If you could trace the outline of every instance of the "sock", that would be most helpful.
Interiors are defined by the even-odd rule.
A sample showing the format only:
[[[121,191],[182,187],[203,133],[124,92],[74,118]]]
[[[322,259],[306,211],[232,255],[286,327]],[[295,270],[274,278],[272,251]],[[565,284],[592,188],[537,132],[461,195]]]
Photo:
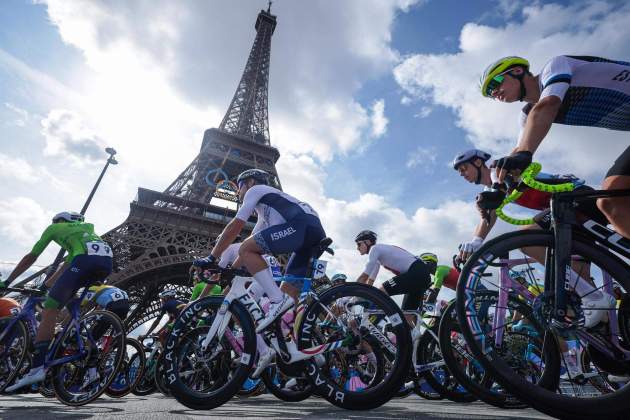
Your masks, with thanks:
[[[581,277],[573,270],[570,270],[570,283],[575,291],[581,298],[586,296],[589,299],[599,299],[603,296],[601,291],[597,290],[592,284]]]
[[[47,340],[45,341],[41,341],[34,343],[33,347],[34,347],[31,370],[32,369],[42,366],[44,363],[46,354],[51,341]]]
[[[264,293],[262,286],[257,282],[252,282],[252,283],[248,289],[248,292],[257,303],[260,300]]]
[[[253,275],[254,279],[260,284],[272,303],[276,303],[281,301],[283,297],[283,293],[276,284],[269,269],[265,268],[260,271],[254,274]]]

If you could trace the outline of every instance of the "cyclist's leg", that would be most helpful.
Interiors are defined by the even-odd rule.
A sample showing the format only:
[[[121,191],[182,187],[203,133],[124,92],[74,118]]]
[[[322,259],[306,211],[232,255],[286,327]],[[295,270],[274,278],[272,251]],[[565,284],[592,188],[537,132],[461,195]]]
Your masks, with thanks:
[[[390,279],[382,284],[381,289],[391,296],[405,294],[402,307],[403,310],[418,310],[421,304],[424,294],[429,287],[431,283],[430,275],[425,265],[422,261],[415,261],[406,273],[401,274]],[[408,321],[412,325],[413,316],[408,316]]]
[[[308,265],[311,258],[312,248],[318,244],[321,240],[325,238],[325,232],[318,220],[313,218],[305,229],[305,233],[301,248],[295,251],[291,256],[287,264],[285,275],[289,277],[304,278],[307,274],[309,268]],[[297,301],[298,297],[303,285],[303,281],[289,282],[284,281],[281,286],[281,290],[291,296]]]
[[[601,198],[596,201],[599,208],[613,225],[616,231],[626,238],[630,238],[630,217],[627,216],[630,214],[630,197],[618,197],[614,198]],[[626,189],[630,189],[630,145],[617,159],[606,175],[601,188],[605,190]]]

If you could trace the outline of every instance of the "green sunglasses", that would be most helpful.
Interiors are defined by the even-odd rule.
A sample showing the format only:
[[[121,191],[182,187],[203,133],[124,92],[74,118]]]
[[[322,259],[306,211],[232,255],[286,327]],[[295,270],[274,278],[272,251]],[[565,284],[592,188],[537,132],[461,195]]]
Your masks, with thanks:
[[[486,91],[487,96],[492,96],[492,92],[496,89],[502,84],[506,77],[502,74],[493,77],[489,82],[487,86]]]

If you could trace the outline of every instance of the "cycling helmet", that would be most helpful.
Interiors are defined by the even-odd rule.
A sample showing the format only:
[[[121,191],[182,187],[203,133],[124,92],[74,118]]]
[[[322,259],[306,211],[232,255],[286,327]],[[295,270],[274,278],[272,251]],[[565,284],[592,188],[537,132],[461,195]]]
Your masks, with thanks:
[[[436,264],[438,263],[438,258],[436,254],[430,252],[426,252],[424,253],[423,253],[419,256],[422,261],[427,262],[432,262]]]
[[[60,221],[73,222],[83,222],[85,217],[81,214],[76,212],[60,212],[53,217],[52,220],[53,223],[56,223]]]
[[[268,185],[269,179],[269,173],[263,170],[257,169],[249,169],[244,171],[238,176],[237,181],[238,186],[241,182],[251,178],[255,179],[258,184]]]
[[[159,293],[159,297],[161,298],[176,297],[176,290],[172,289],[166,289]]]
[[[452,165],[455,170],[458,170],[458,167],[462,164],[471,162],[476,159],[481,159],[484,163],[490,159],[491,155],[488,153],[478,149],[471,149],[457,155],[453,160]],[[477,175],[475,180],[475,184],[479,184],[481,180],[481,172],[480,168],[473,164],[477,171]]]
[[[516,56],[509,56],[501,58],[487,67],[480,80],[480,84],[481,92],[484,97],[491,97],[492,89],[493,91],[492,85],[494,78],[503,74],[515,67],[524,67],[527,73],[529,70],[530,65],[527,59]],[[522,79],[525,73],[518,76],[515,75],[511,76],[519,80],[521,89],[521,95],[518,101],[522,101],[525,95],[525,87]]]
[[[345,274],[339,273],[334,275],[333,275],[331,279],[331,282],[333,285],[345,283],[347,281],[347,277]]]
[[[12,316],[16,315],[20,310],[20,306],[18,302],[11,298],[5,297],[0,298],[0,318]]]
[[[366,240],[370,240],[374,242],[378,241],[377,240],[377,234],[374,232],[370,230],[363,230],[357,234],[355,238],[355,242]]]

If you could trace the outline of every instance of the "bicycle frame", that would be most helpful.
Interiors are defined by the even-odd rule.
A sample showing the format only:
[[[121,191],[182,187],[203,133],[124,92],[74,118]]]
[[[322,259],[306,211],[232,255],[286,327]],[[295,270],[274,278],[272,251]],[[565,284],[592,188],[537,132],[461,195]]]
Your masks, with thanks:
[[[0,342],[2,341],[15,324],[21,320],[24,320],[27,325],[31,338],[34,338],[38,323],[35,317],[35,309],[36,305],[45,299],[41,297],[30,296],[23,307],[17,315],[11,318],[8,324],[0,333]]]

